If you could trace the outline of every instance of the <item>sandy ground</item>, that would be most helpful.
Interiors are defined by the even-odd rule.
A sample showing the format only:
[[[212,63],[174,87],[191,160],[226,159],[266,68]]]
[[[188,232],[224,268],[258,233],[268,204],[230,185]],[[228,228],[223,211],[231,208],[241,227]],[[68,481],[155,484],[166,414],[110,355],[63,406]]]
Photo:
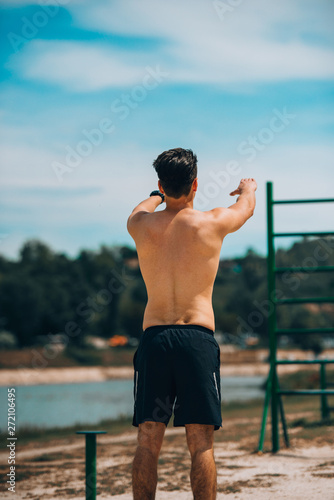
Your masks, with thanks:
[[[326,438],[326,429],[323,436],[306,439],[296,437],[299,428],[291,430],[292,447],[273,454],[269,452],[260,455],[255,452],[259,419],[245,417],[224,422],[224,429],[215,432],[215,454],[218,478],[218,498],[266,500],[270,499],[317,500],[334,500],[334,456],[333,439]],[[17,479],[15,495],[2,488],[1,499],[31,499],[42,500],[64,499],[81,500],[85,497],[84,482],[84,437],[75,436],[65,440],[58,439],[47,443],[37,442],[17,447]],[[128,500],[132,499],[131,490],[131,466],[136,444],[136,432],[131,430],[118,436],[101,435],[98,439],[98,499]],[[189,477],[190,461],[183,428],[168,428],[165,437],[159,461],[159,479],[156,500],[189,500],[193,498],[190,487]],[[229,437],[244,426],[255,431],[251,437],[244,431],[238,442],[230,441]],[[0,452],[0,474],[7,474],[7,452]]]
[[[242,419],[239,412],[236,418],[224,420],[224,428],[215,433],[215,453],[218,481],[218,499],[249,500],[287,499],[296,500],[334,500],[334,438],[332,426],[324,427],[321,431],[296,427],[290,428],[291,447],[274,454],[267,451],[261,455],[256,453],[260,424],[260,417],[251,417],[243,412]],[[85,497],[84,480],[85,457],[84,438],[75,435],[66,439],[40,440],[21,445],[19,439],[17,446],[16,493],[6,491],[5,480],[1,481],[0,499],[71,500],[81,500]],[[136,446],[136,431],[132,428],[127,432],[117,436],[105,435],[98,436],[98,499],[131,500],[131,466]],[[183,429],[168,428],[166,434],[159,461],[159,480],[156,500],[189,500],[193,498],[189,480],[190,460]],[[133,367],[96,367],[76,368],[21,369],[1,370],[1,385],[11,386],[16,385],[48,383],[63,383],[106,380],[114,378],[133,378]],[[267,375],[268,363],[260,362],[221,365],[221,376],[235,375]],[[0,475],[5,479],[8,472],[8,451],[0,451]],[[291,420],[305,417],[305,412],[288,416]],[[294,371],[302,367],[294,365],[283,367],[286,371]],[[269,450],[268,440],[265,450]]]

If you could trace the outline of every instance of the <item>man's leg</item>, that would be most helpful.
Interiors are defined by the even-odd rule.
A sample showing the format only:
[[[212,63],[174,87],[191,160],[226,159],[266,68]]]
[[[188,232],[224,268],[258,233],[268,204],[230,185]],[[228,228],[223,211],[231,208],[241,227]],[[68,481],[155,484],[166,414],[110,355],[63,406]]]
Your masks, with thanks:
[[[164,423],[160,422],[145,422],[139,425],[138,434],[138,444],[133,463],[132,478],[133,496],[134,500],[154,500],[156,491],[157,481],[157,471],[158,459],[166,427]]]
[[[190,478],[191,480],[191,485],[194,497],[195,500],[216,500],[216,495],[217,480],[216,475],[216,469],[213,452],[213,443],[214,425],[186,424],[186,434],[188,447],[190,452],[192,461]]]

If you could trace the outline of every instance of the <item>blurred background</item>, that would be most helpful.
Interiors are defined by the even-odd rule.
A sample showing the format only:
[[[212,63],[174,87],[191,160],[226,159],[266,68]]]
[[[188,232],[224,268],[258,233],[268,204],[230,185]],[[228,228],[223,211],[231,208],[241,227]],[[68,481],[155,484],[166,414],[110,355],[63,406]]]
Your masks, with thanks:
[[[191,148],[198,155],[199,187],[195,208],[205,210],[235,202],[229,195],[243,177],[254,177],[258,183],[256,215],[237,233],[229,235],[224,242],[214,297],[218,341],[244,349],[267,346],[266,277],[266,223],[265,182],[274,181],[274,198],[333,198],[334,122],[334,3],[330,0],[225,0],[170,1],[58,0],[1,0],[1,102],[0,339],[2,368],[129,364],[139,339],[146,295],[133,242],[125,229],[128,215],[158,185],[152,162],[162,151],[175,147]],[[274,211],[276,231],[333,231],[334,204],[319,206],[284,206]],[[333,240],[305,238],[298,241],[284,240],[277,256],[282,265],[308,265],[310,255],[314,264],[334,265]],[[281,327],[302,327],[333,324],[333,305],[296,305],[279,316]],[[332,294],[334,283],[332,276],[306,276],[307,280],[288,281],[279,285],[286,296]],[[333,338],[322,340],[310,336],[294,340],[298,347],[312,349],[317,353],[333,345]]]

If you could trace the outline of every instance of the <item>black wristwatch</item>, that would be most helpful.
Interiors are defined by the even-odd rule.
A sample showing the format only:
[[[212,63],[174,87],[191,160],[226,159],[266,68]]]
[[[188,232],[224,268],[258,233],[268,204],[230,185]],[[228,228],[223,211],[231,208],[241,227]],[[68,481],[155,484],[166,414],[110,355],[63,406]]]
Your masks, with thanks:
[[[163,203],[165,199],[165,198],[164,194],[157,190],[155,190],[151,192],[150,197],[153,196],[160,196],[161,198],[161,203]]]

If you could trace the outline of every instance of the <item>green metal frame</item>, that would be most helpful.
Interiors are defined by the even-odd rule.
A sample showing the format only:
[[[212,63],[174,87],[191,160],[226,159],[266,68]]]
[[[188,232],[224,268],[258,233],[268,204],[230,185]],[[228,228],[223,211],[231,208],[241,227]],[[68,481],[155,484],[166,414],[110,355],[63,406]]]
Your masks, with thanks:
[[[315,203],[334,202],[334,199],[273,200],[273,182],[267,182],[267,237],[268,253],[267,262],[268,284],[268,294],[269,302],[273,304],[268,317],[269,343],[269,356],[270,368],[267,381],[258,451],[262,453],[269,406],[271,407],[272,452],[277,452],[280,447],[279,424],[279,414],[281,419],[285,444],[289,447],[289,441],[282,399],[281,395],[321,395],[321,415],[323,419],[328,418],[331,410],[327,402],[327,395],[334,395],[334,390],[327,389],[325,368],[327,364],[334,363],[334,359],[294,360],[277,360],[277,335],[320,333],[325,334],[334,332],[334,328],[286,329],[277,329],[277,317],[276,313],[277,305],[284,304],[334,302],[334,297],[304,298],[283,299],[279,300],[276,297],[276,275],[287,271],[294,272],[325,272],[334,271],[334,266],[300,267],[290,267],[276,268],[274,238],[279,237],[304,236],[327,236],[334,235],[334,232],[308,232],[274,233],[274,222],[273,205],[279,204]],[[320,364],[320,390],[280,390],[277,366],[283,364]]]

